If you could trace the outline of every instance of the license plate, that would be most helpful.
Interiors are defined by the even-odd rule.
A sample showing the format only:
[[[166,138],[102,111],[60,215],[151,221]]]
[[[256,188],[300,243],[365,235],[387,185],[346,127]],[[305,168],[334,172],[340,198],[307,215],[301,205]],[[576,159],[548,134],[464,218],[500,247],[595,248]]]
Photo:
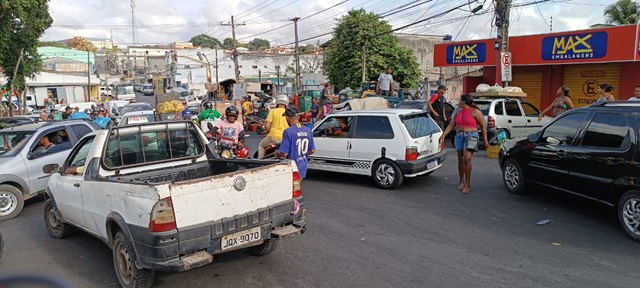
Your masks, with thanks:
[[[261,237],[261,227],[255,227],[250,229],[224,236],[221,240],[221,250],[225,250],[244,245],[262,240]]]
[[[438,164],[438,161],[436,160],[433,161],[429,162],[428,161],[427,166],[428,170],[430,170],[436,168]]]

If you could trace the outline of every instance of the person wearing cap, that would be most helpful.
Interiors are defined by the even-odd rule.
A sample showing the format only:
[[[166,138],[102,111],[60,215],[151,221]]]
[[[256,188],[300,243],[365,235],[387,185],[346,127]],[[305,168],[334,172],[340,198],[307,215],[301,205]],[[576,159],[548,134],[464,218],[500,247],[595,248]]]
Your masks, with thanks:
[[[428,102],[428,107],[431,115],[441,129],[444,131],[446,127],[444,125],[447,120],[445,113],[445,107],[446,99],[444,95],[448,88],[444,85],[439,85],[436,93],[431,96]]]
[[[68,106],[64,109],[66,110],[62,113],[62,119],[66,119],[70,118],[71,115],[73,111],[72,107]]]
[[[284,130],[282,142],[275,154],[279,157],[283,157],[295,161],[297,166],[300,178],[305,178],[308,164],[308,156],[316,152],[311,130],[307,127],[299,123],[299,115],[301,114],[296,106],[290,106],[285,111],[282,116],[286,118],[287,122],[290,126]]]
[[[393,76],[391,75],[392,71],[390,67],[387,67],[384,73],[381,73],[378,78],[376,86],[376,91],[378,95],[383,96],[389,96],[393,95]]]

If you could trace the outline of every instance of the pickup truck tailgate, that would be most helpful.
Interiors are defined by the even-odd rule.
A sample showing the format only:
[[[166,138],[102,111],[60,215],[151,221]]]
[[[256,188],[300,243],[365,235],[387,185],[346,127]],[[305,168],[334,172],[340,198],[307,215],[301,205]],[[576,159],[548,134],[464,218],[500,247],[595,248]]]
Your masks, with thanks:
[[[198,179],[169,184],[169,188],[176,220],[176,225],[178,229],[206,223],[268,207],[280,202],[292,199],[293,171],[291,161],[271,165]]]

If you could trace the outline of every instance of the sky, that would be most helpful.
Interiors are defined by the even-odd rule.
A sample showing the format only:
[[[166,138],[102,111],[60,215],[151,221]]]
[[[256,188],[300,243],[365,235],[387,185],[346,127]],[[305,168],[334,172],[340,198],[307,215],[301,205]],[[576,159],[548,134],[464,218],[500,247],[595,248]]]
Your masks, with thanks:
[[[454,40],[482,39],[495,37],[495,29],[492,25],[493,9],[492,0],[326,0],[319,1],[303,0],[135,0],[135,12],[137,31],[136,44],[164,44],[179,41],[188,41],[192,36],[204,33],[222,40],[231,36],[231,28],[220,24],[229,24],[232,14],[236,23],[243,25],[236,27],[236,38],[243,43],[255,38],[262,38],[270,41],[272,46],[291,46],[295,39],[292,18],[299,17],[298,26],[299,39],[309,44],[330,40],[330,35],[316,37],[331,32],[338,19],[352,9],[363,8],[367,11],[379,14],[395,28],[414,23],[421,22],[396,32],[429,35],[452,35]],[[134,44],[131,26],[131,2],[126,0],[50,0],[49,8],[54,23],[41,38],[47,41],[67,39],[76,36],[112,39],[119,46],[128,46]],[[615,0],[550,0],[540,4],[511,8],[511,36],[548,33],[551,29],[556,32],[584,29],[593,24],[605,22],[603,10]],[[541,1],[537,0],[513,0],[514,6]],[[481,4],[483,8],[474,15],[469,11]]]

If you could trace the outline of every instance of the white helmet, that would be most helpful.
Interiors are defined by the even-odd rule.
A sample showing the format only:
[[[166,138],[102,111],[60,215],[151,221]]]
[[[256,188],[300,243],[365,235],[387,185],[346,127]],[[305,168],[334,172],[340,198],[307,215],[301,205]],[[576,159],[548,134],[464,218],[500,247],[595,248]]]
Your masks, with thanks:
[[[281,104],[285,105],[285,108],[288,107],[289,101],[289,97],[286,95],[278,95],[277,97],[276,95],[275,102],[277,108],[277,105]]]

